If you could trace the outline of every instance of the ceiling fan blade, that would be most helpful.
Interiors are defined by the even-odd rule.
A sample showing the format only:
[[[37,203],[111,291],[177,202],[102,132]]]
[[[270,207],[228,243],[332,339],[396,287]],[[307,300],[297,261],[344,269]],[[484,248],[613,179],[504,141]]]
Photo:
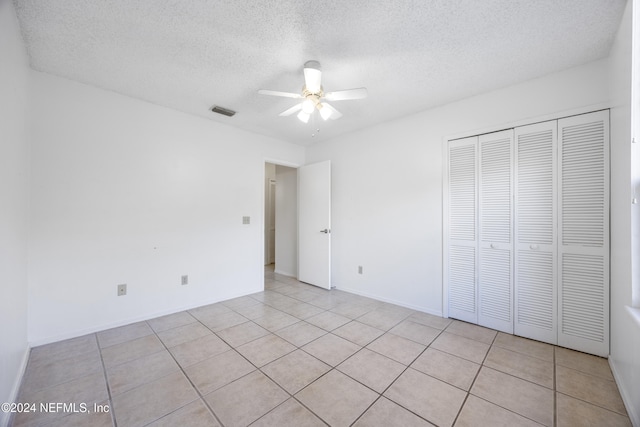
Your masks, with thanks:
[[[367,89],[363,87],[359,88],[343,90],[326,93],[324,96],[327,100],[335,101],[344,100],[362,99],[367,97]]]
[[[267,95],[285,97],[291,98],[298,99],[302,98],[302,95],[294,93],[277,91],[269,90],[258,90],[258,93],[263,95]]]
[[[289,116],[302,109],[302,103],[299,103],[288,109],[279,114],[279,116]]]
[[[322,109],[327,108],[330,112],[331,110],[331,115],[328,117],[333,120],[340,119],[343,115],[339,111],[332,106],[326,102],[322,102]]]
[[[321,89],[321,70],[320,63],[317,61],[311,60],[313,61],[307,61],[304,65],[304,69],[305,85],[308,91],[312,93],[319,93]]]

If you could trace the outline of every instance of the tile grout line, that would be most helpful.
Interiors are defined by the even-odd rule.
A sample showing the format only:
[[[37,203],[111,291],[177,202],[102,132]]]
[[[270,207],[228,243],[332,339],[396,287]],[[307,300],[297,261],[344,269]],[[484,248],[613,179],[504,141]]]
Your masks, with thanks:
[[[213,416],[216,421],[222,426],[225,426],[218,417],[213,410],[208,404],[200,391],[196,386],[191,379],[187,374],[181,364],[178,362],[173,354],[162,340],[157,334],[155,330],[149,325],[156,335],[156,337],[161,343],[164,348],[178,367],[180,371],[190,384],[197,395],[199,399]],[[161,419],[166,417],[194,402],[195,401],[188,402],[184,405],[165,415],[150,422],[154,422]],[[205,325],[198,319],[194,317],[196,321],[212,332],[216,336],[217,336],[212,330]]]
[[[301,402],[293,395],[285,389],[266,373],[262,369],[262,367],[259,367],[249,360],[233,346],[221,337],[213,330],[204,325],[206,327],[215,335],[224,342],[233,350],[243,358],[249,363],[257,369],[236,379],[210,392],[213,392],[229,385],[243,378],[257,370],[264,375],[278,387],[284,391],[289,397],[294,399],[301,405],[308,410],[319,419],[324,423],[328,425],[321,417]],[[263,367],[268,365],[284,357],[289,354],[293,353],[294,351],[299,350],[304,351],[304,352],[317,360],[319,360],[314,356],[308,353],[301,348],[279,336],[272,331],[268,330],[271,335],[274,335],[294,346],[297,349],[283,355],[264,365]],[[289,399],[286,399],[278,405],[259,417],[255,420],[250,423],[253,424],[268,414],[274,411],[278,407],[285,403]],[[331,367],[331,369],[306,386],[302,389],[297,392],[299,392],[316,381],[324,376],[330,372],[335,368]],[[266,303],[260,302],[263,304],[268,305],[274,309],[279,311],[282,313],[289,314],[281,310]],[[291,315],[300,321],[295,323],[303,322],[308,323],[298,317]],[[217,419],[221,425],[224,425],[218,418],[216,415],[216,419]],[[321,337],[318,337],[309,342],[313,342]],[[202,396],[202,399],[209,408],[209,406]],[[261,337],[255,339],[248,342],[253,342]],[[250,319],[248,321],[258,325]],[[212,408],[209,409],[213,412]],[[286,326],[280,329],[288,327]],[[306,346],[309,343],[305,343]],[[196,387],[197,392],[199,392]],[[235,310],[231,309],[232,310],[235,312]],[[243,315],[237,312],[236,313]],[[321,335],[325,336],[326,334]],[[244,343],[243,345],[248,343]],[[322,363],[326,363],[321,361]],[[263,329],[267,330],[266,328]]]
[[[415,357],[395,379],[387,386],[383,392],[379,394],[378,398],[358,417],[354,423],[364,415],[380,398],[385,397],[384,394],[397,380],[401,376],[410,368],[415,369],[411,367],[414,362],[431,347],[431,345],[441,334],[445,332],[448,327],[454,322],[450,321],[449,324],[442,329],[440,331],[426,347]],[[460,407],[452,425],[455,423],[467,400],[470,393],[471,388],[481,369],[488,355],[489,351],[495,342],[497,337],[497,333],[492,340],[492,342],[489,346],[489,348],[482,361],[479,365],[480,367],[474,378],[474,380],[468,391],[460,388],[454,385],[440,379],[418,370],[417,371],[434,379],[456,388],[466,393],[465,398],[461,406]],[[430,421],[425,418],[395,401],[389,399],[390,401],[411,413],[429,422]],[[461,335],[455,334],[452,332],[447,332],[461,337],[473,340],[474,341],[478,341],[471,338],[465,337]],[[366,387],[370,388],[356,379],[349,376],[349,377]],[[505,408],[504,409],[515,414],[522,416],[522,415],[516,413]],[[403,322],[411,316],[408,317],[400,321],[398,324]],[[394,334],[389,330],[383,333],[389,333]],[[376,353],[382,356],[388,357],[377,352]],[[371,351],[375,352],[375,350],[368,349]],[[378,392],[372,389],[371,390],[377,393]],[[422,326],[428,326],[427,324]],[[446,352],[443,353],[452,354]],[[417,341],[409,340],[415,342]],[[481,340],[477,342],[482,342]],[[455,357],[460,357],[459,355]],[[418,344],[425,345],[420,343]],[[468,360],[463,358],[461,359]],[[434,349],[440,351],[440,350]]]
[[[321,375],[317,378],[299,390],[294,394],[290,393],[281,386],[273,379],[263,372],[264,375],[266,376],[277,385],[281,388],[288,394],[291,399],[293,399],[315,416],[324,423],[330,426],[330,424],[325,421],[320,415],[316,413],[310,408],[297,398],[295,395],[299,393],[323,377],[327,375],[336,368],[332,367],[328,371]],[[254,423],[275,409],[274,407],[272,410],[258,418]]]
[[[369,409],[372,406],[382,397],[382,394],[374,390],[357,380],[337,369],[337,366],[362,351],[367,346],[362,346],[352,341],[334,334],[333,335],[346,340],[349,342],[359,346],[360,349],[339,363],[335,366],[329,365],[325,362],[319,359],[315,356],[309,353],[305,350],[302,347],[307,345],[327,335],[328,334],[332,334],[332,331],[337,329],[345,325],[342,325],[337,327],[330,331],[323,328],[319,328],[321,329],[326,332],[326,333],[321,336],[314,339],[306,343],[300,347],[296,346],[297,349],[302,351],[306,354],[323,363],[328,365],[331,369],[326,372],[296,392],[296,394],[300,393],[305,389],[309,387],[328,374],[333,371],[336,371],[363,386],[371,390],[378,395],[376,399],[349,425],[352,425],[358,421]],[[320,415],[315,413],[312,409],[306,406],[306,405],[293,395],[289,393],[290,397],[292,398],[309,411],[317,417],[322,422],[330,426]],[[350,323],[376,309],[372,309],[354,319],[349,317],[350,320],[346,324]],[[381,336],[390,332],[386,331],[382,331],[382,335],[379,336],[370,341],[367,345],[374,341]],[[317,325],[314,325],[308,322],[304,319],[300,319],[311,325],[318,327]],[[273,379],[263,372],[264,374],[277,384]],[[330,309],[325,309],[324,313],[325,312],[331,312]],[[369,325],[365,324],[365,325],[373,327],[374,326]],[[398,322],[398,323],[402,322],[404,319]],[[258,420],[262,418],[261,416]],[[289,392],[285,390],[285,392]]]
[[[364,346],[354,343],[355,344],[361,347],[357,352],[351,355],[334,367],[329,371],[322,375],[299,391],[309,386],[333,370],[335,370],[372,391],[378,395],[376,399],[355,419],[351,425],[355,424],[370,408],[384,396],[384,394],[397,380],[401,376],[412,366],[409,366],[413,363],[430,347],[431,343],[437,339],[451,323],[451,322],[436,335],[430,343],[426,345],[424,349],[406,365],[402,372],[380,393],[363,383],[338,369],[338,366],[345,361],[354,356],[365,348],[370,351],[401,364],[404,365],[404,363],[395,360],[387,356],[367,347],[370,344],[386,334],[392,334],[423,346],[425,344],[394,334],[391,330],[411,317],[412,313],[411,313],[392,325],[389,329],[381,330],[382,334],[372,340]],[[390,400],[393,403],[413,414],[421,419],[427,420],[409,409],[394,401]],[[370,312],[375,310],[375,308],[354,319],[351,319],[352,322],[364,316]],[[379,329],[369,324],[363,323],[363,324],[379,330]],[[430,327],[417,322],[412,322],[420,325]],[[316,357],[308,353],[311,357]],[[307,408],[301,401],[300,403]],[[314,413],[317,416],[324,422],[318,415]],[[300,350],[305,351],[304,349],[300,348]],[[327,332],[332,334],[332,331]],[[348,341],[353,343],[353,341],[348,340]],[[313,413],[309,407],[308,409]]]
[[[101,365],[102,365],[102,371],[104,378],[107,391],[110,408],[110,413],[113,424],[114,427],[118,427],[116,413],[113,402],[113,397],[111,392],[111,388],[108,377],[105,363],[103,358],[102,349],[97,333],[94,333],[94,338],[99,352]]]
[[[623,416],[629,418],[628,413],[624,413],[624,414],[619,412],[600,405],[571,395],[566,393],[560,392],[556,392],[556,395],[561,395],[584,403],[590,406],[592,406],[603,410],[611,413],[612,414]]]
[[[557,396],[560,395],[568,397],[609,412],[629,418],[629,415],[626,411],[626,406],[625,409],[625,413],[621,413],[615,410],[608,408],[597,403],[586,400],[557,390],[557,370],[558,366],[568,370],[576,372],[579,374],[605,381],[613,382],[618,390],[617,384],[615,381],[598,375],[593,375],[587,372],[557,363],[556,350],[564,348],[554,345],[554,409],[557,409]],[[575,350],[567,349],[571,351],[577,351]],[[588,355],[588,353],[579,352]],[[599,357],[598,355],[593,357]],[[556,417],[557,419],[557,412]]]
[[[283,390],[283,391],[290,397],[266,413],[262,415],[250,424],[253,424],[272,412],[288,400],[293,399],[315,416],[322,422],[328,426],[330,426],[320,415],[316,413],[297,398],[294,396],[326,375],[330,372],[335,369],[334,367],[312,355],[300,347],[280,337],[282,339],[295,347],[296,349],[279,357],[260,367],[255,367],[271,381]],[[314,380],[299,390],[294,394],[292,394],[265,372],[261,369],[264,367],[298,350],[302,351],[306,354],[331,368]],[[303,346],[315,341],[320,338],[326,336],[329,332],[328,332],[304,344]],[[302,319],[295,317],[300,320],[296,324],[300,322],[304,322],[312,326],[315,326]],[[275,332],[269,332],[279,337]],[[326,332],[326,330],[319,328],[320,329]],[[280,329],[285,329],[287,326]],[[277,310],[282,311],[274,307]]]
[[[459,409],[457,414],[453,421],[452,425],[454,425],[457,421],[471,394],[471,391],[490,352],[497,338],[498,334],[497,332],[493,338],[485,355],[484,356],[479,368],[475,375],[473,380],[470,385],[468,391],[467,389],[466,394],[462,404]]]
[[[376,309],[372,309],[365,313],[355,319],[349,318],[349,322],[339,326],[329,331],[316,325],[311,324],[304,319],[299,320],[319,328],[326,332],[326,333],[321,336],[314,339],[306,343],[300,347],[296,346],[296,349],[302,351],[306,354],[323,363],[331,367],[328,371],[321,375],[301,389],[296,392],[296,395],[319,380],[323,377],[327,375],[332,371],[336,371],[363,386],[371,390],[377,394],[377,398],[355,419],[351,425],[363,416],[369,409],[372,406],[382,397],[382,393],[378,393],[377,391],[372,389],[368,386],[362,383],[356,379],[341,371],[337,368],[340,364],[362,351],[367,346],[359,346],[361,345],[352,341],[331,333],[340,327],[357,320],[357,319],[361,317]],[[307,345],[327,335],[327,334],[331,334],[338,337],[343,339],[360,347],[360,349],[355,352],[339,363],[335,366],[329,365],[325,362],[319,359],[315,356],[309,353],[305,350],[302,347]],[[312,409],[308,407],[302,402],[293,395],[286,390],[283,390],[288,393],[290,397],[294,399],[301,405],[308,410],[324,423],[328,425],[327,423],[320,415],[315,413]],[[389,330],[383,331],[382,336],[390,331],[394,327],[406,320],[410,315],[408,315],[398,322],[392,326]],[[261,368],[257,368],[272,381],[282,388],[276,381],[267,374],[263,372]],[[323,309],[324,311],[316,315],[319,315],[323,313],[330,312],[331,309],[325,309],[322,307],[318,307]],[[367,345],[379,338],[379,336],[369,342]],[[273,363],[274,361],[286,356],[285,354],[279,358],[269,363]],[[396,381],[394,380],[387,388]],[[366,325],[378,329],[370,325],[364,324]],[[396,379],[402,374],[401,372]],[[274,408],[268,413],[276,409]],[[405,369],[408,369],[408,365]],[[317,308],[318,306],[313,305]],[[280,309],[273,307],[278,310]],[[372,352],[373,350],[368,349]],[[375,352],[379,355],[380,353]],[[380,355],[386,357],[388,356]],[[261,416],[258,420],[262,418]],[[422,354],[423,350],[420,354]],[[416,358],[420,356],[418,355]],[[262,415],[265,416],[266,414]]]
[[[436,340],[444,331],[443,328],[426,347],[410,362],[405,367],[401,373],[380,393],[372,389],[374,392],[378,393],[378,397],[361,413],[351,425],[355,424],[373,405],[383,397],[387,399],[393,403],[415,415],[420,418],[428,422],[430,421],[426,419],[408,408],[405,407],[399,403],[387,398],[384,394],[410,367],[430,346],[432,342]],[[387,333],[391,333],[390,330],[394,327],[401,323],[409,317],[408,315],[407,318],[404,319],[380,336],[382,336]],[[369,350],[384,357],[389,357],[368,348]],[[356,379],[349,376],[349,377],[366,387],[370,388]],[[394,359],[388,358],[392,361]],[[397,362],[399,363],[403,364],[405,363]],[[409,341],[416,342],[411,340]]]
[[[149,321],[144,321],[151,330],[152,332],[151,334],[143,336],[142,338],[153,335],[156,337],[164,349],[175,362],[179,369],[184,375],[201,398],[200,393],[191,381],[173,355],[155,330],[148,322]],[[171,372],[167,374],[149,381],[144,382],[130,389],[120,393],[123,394],[139,388],[143,386],[147,385],[155,381],[165,378],[174,373]],[[169,415],[177,411],[194,402],[196,400],[186,403],[180,407],[160,417],[149,422],[152,423]],[[142,358],[157,354],[163,351],[162,349],[157,351],[119,364],[114,366],[118,366],[138,360]],[[107,385],[110,391],[110,387],[108,377],[106,374],[106,365],[105,367],[105,373]],[[123,343],[129,342],[140,338],[135,338],[128,341],[124,341]],[[175,329],[181,326],[177,326],[177,327],[166,329],[167,330]],[[195,322],[191,322],[194,323],[199,322],[198,318]],[[183,311],[187,313],[187,310]],[[204,399],[202,399],[205,405]],[[112,346],[106,347],[108,348]],[[103,364],[104,367],[104,361]],[[115,420],[115,414],[114,417]]]
[[[319,414],[315,413],[312,409],[307,406],[294,395],[296,395],[322,378],[327,375],[332,371],[337,370],[336,367],[332,366],[313,355],[308,352],[301,347],[303,347],[331,333],[331,332],[310,323],[303,319],[293,316],[298,318],[300,322],[305,322],[305,323],[320,329],[325,333],[322,335],[307,342],[301,346],[296,345],[287,341],[288,342],[297,348],[293,351],[299,350],[303,352],[318,361],[330,367],[330,369],[303,387],[294,394],[289,393],[289,391],[285,389],[266,373],[262,371],[262,368],[258,368],[261,372],[277,385],[281,388],[293,399],[315,416],[322,422],[329,426],[331,425],[325,421]],[[270,362],[263,366],[266,366],[284,357],[289,354],[294,353],[292,351]],[[271,412],[277,408],[276,407],[259,418],[254,423]],[[283,312],[285,312],[275,307],[272,307],[275,309]],[[330,310],[325,310],[322,312],[327,312]],[[283,339],[285,338],[279,337]]]
[[[495,345],[495,341],[500,331],[496,331],[498,332],[494,338],[483,360],[471,386],[469,390],[468,395],[473,395],[474,397],[496,406],[509,412],[538,424],[543,425],[541,423],[515,411],[490,401],[486,399],[471,393],[471,390],[476,381],[481,369],[485,366],[484,364],[492,347]],[[528,380],[509,373],[508,373],[486,366],[486,368],[494,370],[503,374],[529,383],[538,386],[549,389],[549,388]],[[498,345],[497,345],[495,346],[499,348],[504,348]],[[461,408],[464,407],[464,403]],[[465,403],[468,398],[467,396]],[[554,367],[555,370],[555,364]]]
[[[211,331],[213,335],[217,337],[230,347],[230,351],[232,350],[255,368],[254,370],[228,383],[221,386],[214,390],[212,390],[206,394],[212,393],[225,387],[249,375],[257,370],[268,378],[275,384],[291,397],[293,397],[281,386],[265,373],[263,372],[261,368],[257,366],[236,349],[236,347],[232,345],[223,338],[218,335],[214,330],[203,324],[203,326]],[[224,425],[204,398],[204,397],[193,383],[190,378],[183,369],[181,365],[176,361],[176,362],[180,367],[183,372],[198,394],[203,402],[214,416],[221,426],[225,426]],[[262,327],[245,316],[231,308],[227,307],[234,312],[246,318],[248,322],[243,322],[243,323],[251,322],[255,324],[260,327]],[[261,416],[257,419],[250,423],[253,424],[268,413],[272,412],[276,408],[284,403],[283,401],[282,403]],[[280,337],[272,331],[262,328],[269,332],[269,334],[262,336],[274,335]],[[242,344],[242,345],[247,344],[256,340],[263,337],[259,337],[254,339]],[[279,360],[279,359],[291,353],[296,350],[292,351],[273,360]],[[271,306],[269,306],[281,312],[283,311]],[[261,301],[260,303],[267,305],[269,305]],[[265,366],[274,361],[272,361],[264,365]],[[238,326],[239,325],[234,325],[230,327]],[[297,349],[298,347],[294,345]],[[169,351],[170,355],[172,353]],[[284,338],[280,338],[284,340]]]
[[[505,372],[497,368],[494,368],[489,366],[485,366],[485,362],[489,352],[494,345],[498,348],[510,351],[518,354],[528,356],[526,354],[509,349],[496,344],[493,341],[483,360],[480,364],[481,368],[484,367],[496,371],[500,373],[537,386],[542,387],[549,390],[555,391],[555,384],[552,385],[552,387],[548,387],[525,378],[523,378],[511,373]],[[460,357],[465,360],[469,360],[456,355],[455,355],[444,350],[438,350],[457,357]],[[544,359],[539,358],[532,356],[530,356],[538,360],[544,361]],[[553,371],[555,376],[555,364],[553,364]],[[555,348],[555,345],[549,344],[551,346]],[[499,334],[501,332],[496,330]],[[555,355],[555,349],[554,352]],[[475,377],[474,380],[475,383]]]
[[[78,338],[85,336],[92,336],[100,359],[101,372],[104,380],[107,393],[107,399],[109,406],[109,414],[113,425],[117,427],[117,425],[113,409],[113,404],[105,367],[102,356],[102,352],[96,332],[77,337]],[[49,389],[67,384],[86,377],[99,374],[97,373],[90,373],[63,381],[57,384],[50,385],[36,391],[36,393]],[[72,415],[72,413],[67,413],[67,414],[59,418],[48,421],[41,421],[45,424],[38,424],[44,426],[49,425],[54,422],[62,420]],[[15,412],[10,416],[8,426],[13,426],[15,422],[15,416],[19,412]],[[21,384],[17,395],[18,399],[22,399],[24,380]],[[25,378],[31,363],[31,348],[30,350],[30,354],[25,371]],[[77,356],[71,356],[69,357],[61,359],[57,362],[61,362]],[[89,357],[90,352],[87,352],[85,356]],[[28,425],[32,425],[31,421]]]
[[[556,348],[554,345],[553,350],[553,420],[554,426],[558,426],[557,398],[557,375],[556,352]]]

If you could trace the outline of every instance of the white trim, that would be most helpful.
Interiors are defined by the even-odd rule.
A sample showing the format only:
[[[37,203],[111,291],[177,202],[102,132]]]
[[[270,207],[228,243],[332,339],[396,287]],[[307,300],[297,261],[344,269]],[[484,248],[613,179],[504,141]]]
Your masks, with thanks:
[[[271,164],[289,167],[296,169],[300,168],[303,164],[291,162],[279,159],[264,157],[262,164],[262,183],[263,189],[260,194],[261,194],[260,207],[261,205],[261,219],[263,231],[262,233],[262,240],[261,244],[262,252],[260,256],[261,262],[261,268],[264,268],[266,243],[266,235],[265,231],[266,227],[266,183],[266,164],[269,163]],[[264,289],[264,280],[263,282],[263,291]],[[296,278],[296,275],[291,276]]]
[[[442,248],[442,284],[441,290],[442,294],[442,317],[447,318],[449,317],[448,308],[448,285],[449,281],[448,272],[448,268],[444,268],[449,265],[448,248],[448,244],[447,244],[449,235],[448,231],[449,225],[449,192],[444,190],[449,188],[449,154],[448,145],[449,139],[445,138],[442,143],[443,156],[444,164],[442,168],[443,172],[442,180],[443,184],[441,193],[442,195],[442,205],[443,209],[442,216],[443,225]]]
[[[610,368],[622,399],[629,418],[633,427],[640,427],[640,408],[633,407],[633,401],[627,390],[623,387],[620,386],[624,384],[621,374],[617,368],[617,365],[615,361],[612,357],[609,357],[608,360]]]
[[[277,165],[289,167],[294,168],[298,168],[302,166],[302,164],[271,158],[266,158],[265,156],[263,164],[264,163],[269,163]]]
[[[273,238],[271,236],[272,227],[271,225],[273,221],[274,232],[275,230],[275,215],[276,211],[275,202],[275,192],[276,180],[269,177],[268,182],[265,182],[265,201],[264,230],[265,238],[264,236],[265,255],[264,260],[265,265],[275,264],[275,232]],[[273,244],[273,250],[270,248]],[[267,181],[266,176],[264,181]]]
[[[535,117],[527,118],[505,123],[501,125],[494,125],[449,135],[444,137],[445,142],[452,140],[481,135],[500,131],[547,121],[556,120],[573,116],[604,110],[610,109],[613,107],[608,103],[600,103],[557,112]]]
[[[20,388],[23,380],[30,354],[31,348],[29,345],[25,350],[22,359],[19,370],[14,382],[11,392],[9,396],[8,403],[14,403],[17,401]],[[0,412],[0,426],[4,427],[9,426],[13,414],[10,412]]]
[[[634,0],[631,5],[632,10],[631,51],[632,64],[631,69],[631,101],[630,105],[631,113],[631,139],[636,142],[631,144],[630,150],[631,156],[631,200],[640,198],[640,78],[638,73],[640,73],[640,1]],[[631,215],[631,256],[632,260],[631,301],[631,305],[636,308],[640,309],[640,265],[637,261],[640,254],[640,244],[638,220],[640,216],[638,209],[640,206],[637,202],[632,204]]]
[[[60,335],[37,339],[29,342],[31,348],[68,339],[74,338],[118,327],[127,325],[138,322],[145,321],[172,314],[212,304],[227,301],[234,298],[250,295],[264,290],[264,285],[262,281],[260,286],[254,288],[247,292],[235,294],[223,300],[216,299],[198,303],[156,312],[148,315],[137,316],[114,322],[107,323],[97,326],[78,330]],[[260,268],[264,269],[264,265]]]
[[[277,274],[285,276],[290,277],[297,280],[296,278],[296,274],[295,274],[291,272],[274,269],[274,273]]]
[[[346,287],[336,286],[335,290],[338,290],[362,296],[370,298],[381,302],[385,302],[411,309],[440,317],[444,317],[441,311],[434,311],[429,309],[425,307],[418,306],[387,298],[382,297],[358,290]]]

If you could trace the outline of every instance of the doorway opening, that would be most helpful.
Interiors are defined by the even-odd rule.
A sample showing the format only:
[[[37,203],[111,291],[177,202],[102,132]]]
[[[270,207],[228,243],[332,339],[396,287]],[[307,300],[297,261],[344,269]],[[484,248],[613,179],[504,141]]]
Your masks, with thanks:
[[[265,268],[273,269],[275,273],[287,276],[297,277],[298,271],[298,222],[297,189],[298,172],[296,168],[265,162],[265,177],[264,242]]]

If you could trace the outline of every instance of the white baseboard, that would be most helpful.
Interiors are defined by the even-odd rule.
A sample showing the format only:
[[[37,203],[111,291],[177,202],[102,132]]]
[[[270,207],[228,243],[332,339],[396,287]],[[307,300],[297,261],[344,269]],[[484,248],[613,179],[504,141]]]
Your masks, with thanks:
[[[8,403],[13,403],[17,401],[20,388],[25,373],[29,358],[30,352],[30,347],[28,346],[25,350],[22,359],[19,370],[14,382],[9,398]],[[11,419],[12,413],[8,412],[4,412],[0,411],[0,427],[7,427]]]
[[[275,271],[274,269],[274,273],[279,274],[285,276],[296,278],[298,276],[294,273],[290,272],[276,269]]]
[[[409,304],[404,302],[382,297],[372,294],[349,288],[348,287],[336,286],[336,289],[347,292],[385,302],[408,308],[425,313],[437,316],[442,317],[442,311],[437,311],[429,309],[425,307]]]
[[[220,302],[239,297],[244,296],[263,291],[264,287],[260,287],[249,291],[249,292],[237,294],[223,300],[217,299],[207,301],[199,302],[195,304],[173,308],[139,316],[132,317],[87,328],[68,332],[59,335],[36,339],[29,342],[30,347],[34,347],[64,340],[78,337],[98,332],[117,327],[123,326],[142,321],[144,321],[171,314],[203,306]]]
[[[608,359],[610,367],[622,399],[625,405],[627,412],[633,426],[634,427],[640,427],[640,408],[634,407],[631,397],[628,391],[623,387],[624,383],[622,380],[621,375],[613,358],[609,357]]]

